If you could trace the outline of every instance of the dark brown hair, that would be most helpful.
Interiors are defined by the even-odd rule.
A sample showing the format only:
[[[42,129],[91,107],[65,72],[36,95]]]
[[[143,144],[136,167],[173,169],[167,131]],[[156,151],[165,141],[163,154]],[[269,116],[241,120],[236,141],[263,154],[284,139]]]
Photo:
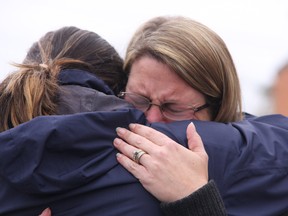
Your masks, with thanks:
[[[0,85],[0,132],[41,115],[51,115],[56,113],[57,99],[59,88],[57,77],[61,70],[66,69],[79,69],[87,71],[95,75],[102,80],[117,94],[124,88],[127,82],[127,76],[123,71],[123,60],[112,46],[105,40],[96,33],[74,27],[64,27],[58,30],[49,32],[43,36],[40,40],[32,45],[27,54],[22,64],[14,64],[18,69],[4,80]]]

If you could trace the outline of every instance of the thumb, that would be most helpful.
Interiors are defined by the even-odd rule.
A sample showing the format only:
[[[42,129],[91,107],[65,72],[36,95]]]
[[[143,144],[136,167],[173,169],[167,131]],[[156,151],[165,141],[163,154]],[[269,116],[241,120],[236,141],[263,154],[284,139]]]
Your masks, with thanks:
[[[187,126],[186,135],[187,133],[188,145],[189,149],[193,151],[194,152],[205,152],[204,146],[202,140],[200,136],[197,132],[194,124],[192,122]]]
[[[39,216],[51,216],[51,212],[50,208],[46,208]]]

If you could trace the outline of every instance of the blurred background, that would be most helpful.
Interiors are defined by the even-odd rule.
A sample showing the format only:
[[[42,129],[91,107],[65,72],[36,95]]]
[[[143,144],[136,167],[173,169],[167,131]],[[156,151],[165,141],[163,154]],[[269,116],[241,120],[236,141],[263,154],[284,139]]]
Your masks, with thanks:
[[[143,1],[121,0],[107,0],[103,1],[91,0],[51,0],[47,1],[37,0],[8,0],[0,2],[0,20],[1,24],[0,49],[0,82],[14,69],[9,63],[14,62],[21,62],[30,46],[48,31],[71,25],[96,32],[113,45],[124,58],[125,50],[132,35],[139,25],[153,17],[161,15],[183,15],[199,21],[212,29],[221,36],[226,43],[235,62],[242,86],[243,108],[246,112],[258,115],[277,113],[288,111],[288,107],[277,109],[274,104],[281,106],[288,106],[288,78],[288,68],[285,74],[282,69],[288,61],[288,0],[282,0],[179,0],[147,0]],[[283,92],[286,87],[287,92]]]

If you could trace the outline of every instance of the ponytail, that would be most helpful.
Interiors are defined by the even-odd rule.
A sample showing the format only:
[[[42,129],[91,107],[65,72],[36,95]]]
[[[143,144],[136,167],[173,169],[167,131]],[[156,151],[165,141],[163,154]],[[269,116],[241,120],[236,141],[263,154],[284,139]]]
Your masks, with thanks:
[[[30,120],[35,117],[43,115],[52,115],[56,113],[57,94],[59,87],[57,83],[57,78],[58,70],[55,68],[54,72],[52,68],[45,64],[34,65],[24,64],[14,64],[14,66],[18,67],[18,70],[7,77],[0,85],[0,132]]]

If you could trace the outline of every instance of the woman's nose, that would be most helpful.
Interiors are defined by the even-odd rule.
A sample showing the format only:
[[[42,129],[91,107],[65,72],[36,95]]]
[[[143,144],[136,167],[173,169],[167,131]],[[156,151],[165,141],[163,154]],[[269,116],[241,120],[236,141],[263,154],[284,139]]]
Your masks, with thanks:
[[[155,105],[151,105],[150,109],[145,112],[145,115],[148,121],[152,123],[155,122],[168,122],[162,114],[159,106]]]

